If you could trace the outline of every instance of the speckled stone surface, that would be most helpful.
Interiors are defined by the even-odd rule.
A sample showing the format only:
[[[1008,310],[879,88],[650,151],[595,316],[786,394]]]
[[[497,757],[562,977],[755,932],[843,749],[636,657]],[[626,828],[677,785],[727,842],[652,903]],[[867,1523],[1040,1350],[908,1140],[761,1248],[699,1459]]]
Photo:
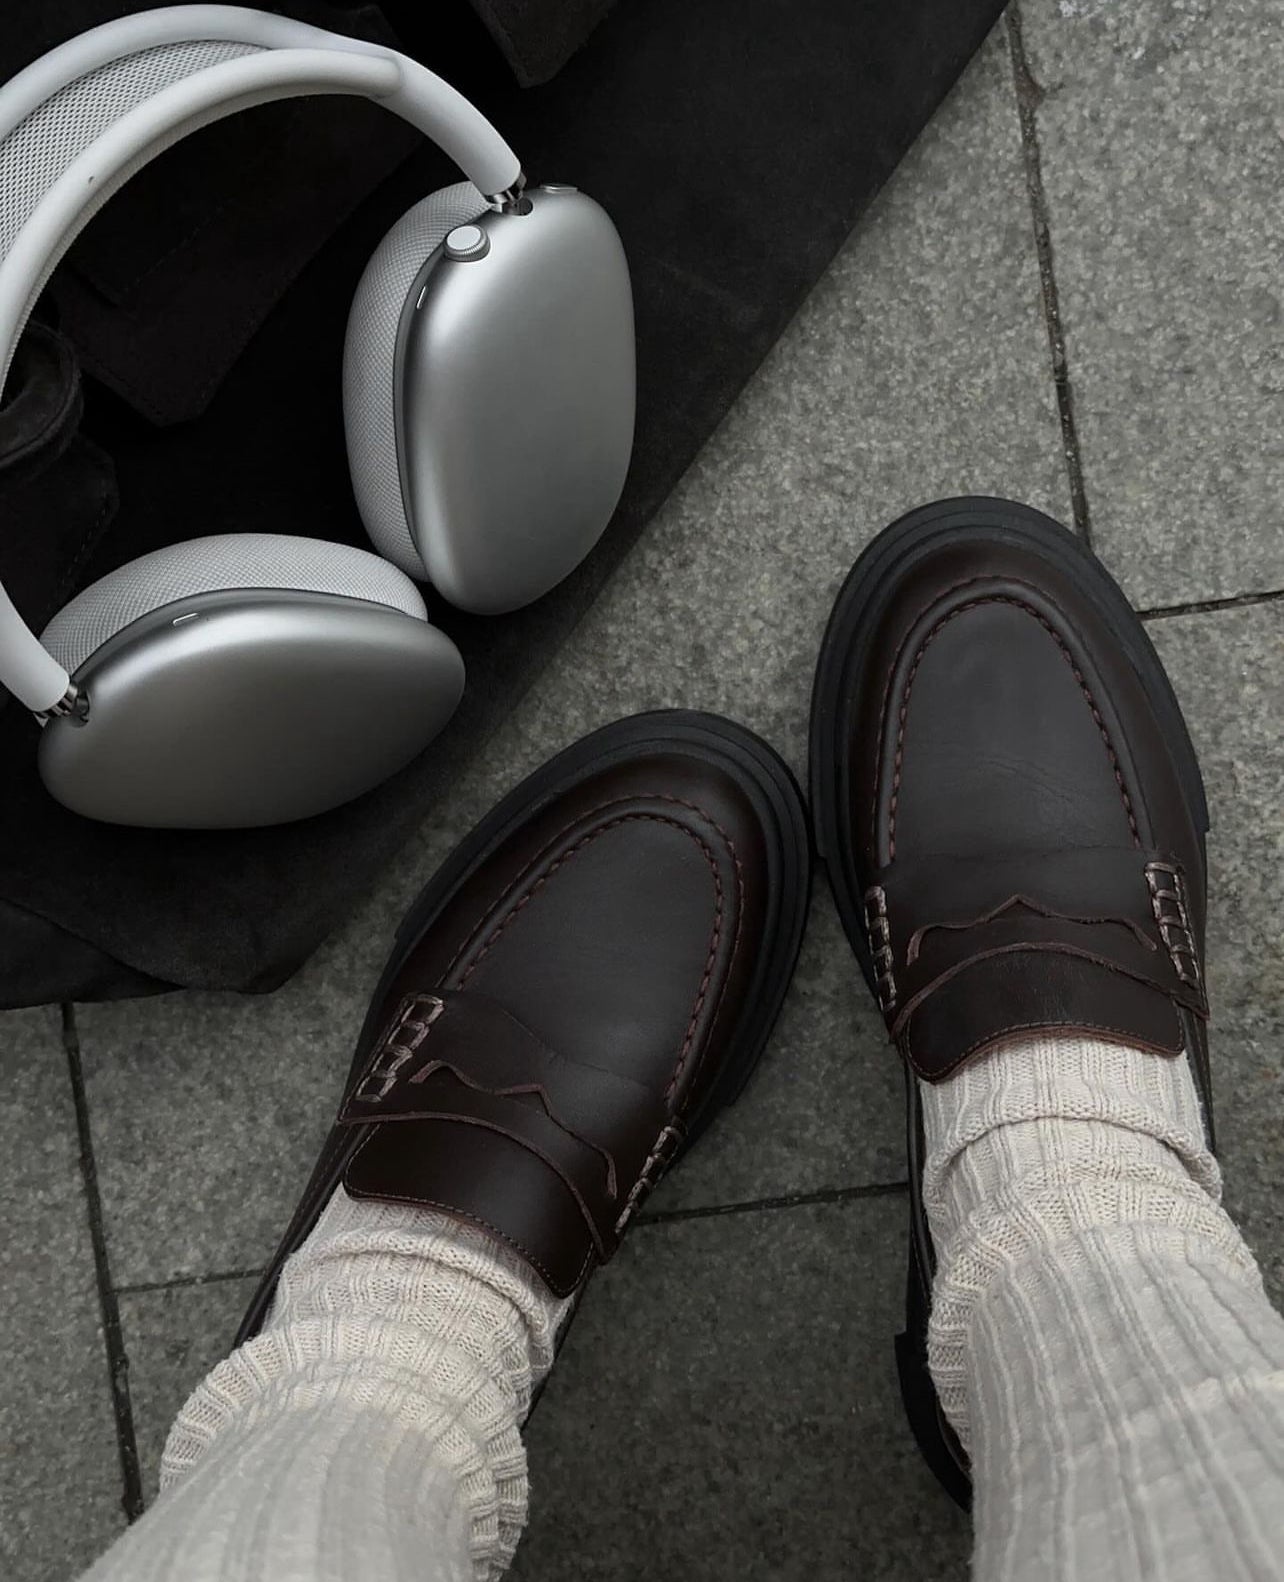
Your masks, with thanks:
[[[1284,320],[1280,263],[1284,248],[1284,122],[1280,86],[1284,73],[1284,30],[1275,0],[1020,0],[1030,65],[1044,96],[1037,113],[1044,182],[1096,545],[1137,604],[1151,606],[1284,587],[1284,428],[1279,419],[1284,380]]]
[[[554,1577],[570,1582],[634,1582],[641,1576],[698,1582],[810,1582],[817,1577],[964,1582],[969,1544],[968,1522],[929,1478],[901,1414],[890,1342],[902,1319],[906,1203],[899,1197],[696,1220],[639,1230],[587,1298],[528,1433],[532,1487],[531,1524],[513,1574],[524,1582]]]
[[[1284,1196],[1281,1191],[1281,1141],[1284,1135],[1284,913],[1279,900],[1284,861],[1284,603],[1153,621],[1149,629],[1179,695],[1201,760],[1210,807],[1209,873],[1210,883],[1207,971],[1212,1016],[1211,1048],[1218,1141],[1226,1178],[1226,1200],[1262,1263],[1274,1300],[1284,1305]]]
[[[78,1009],[82,1047],[100,1160],[100,1180],[113,1276],[124,1285],[186,1277],[211,1271],[259,1267],[267,1260],[299,1196],[333,1117],[373,974],[361,988],[345,989],[316,958],[304,979],[265,1001],[196,994]]]
[[[79,1142],[58,1013],[50,1008],[5,1013],[0,1019],[0,1201],[6,1206],[0,1244],[0,1330],[5,1361],[0,1379],[0,1574],[9,1582],[62,1582],[85,1566],[123,1524],[120,1475],[95,1274],[79,1162]]]
[[[410,848],[379,880],[355,915],[275,994],[259,997],[198,993],[80,1006],[77,1011],[87,1087],[100,1144],[99,1170],[113,1274],[129,1285],[261,1265],[268,1257],[305,1184],[334,1114],[361,1024],[400,919],[440,861],[522,771],[502,767],[463,777],[448,808],[436,810]],[[191,1212],[173,1212],[177,1181]]]
[[[972,493],[1016,496],[1064,520],[1069,513],[1008,58],[1001,28],[983,50],[638,545],[555,660],[551,672],[501,731],[504,752],[535,761],[552,733],[568,736],[635,709],[676,705],[728,712],[759,730],[801,769],[812,673],[823,629],[838,587],[864,544],[894,518],[934,497]]]
[[[528,1431],[533,1516],[514,1576],[634,1582],[639,1575],[749,1582],[838,1577],[963,1582],[968,1544],[967,1523],[929,1480],[901,1417],[891,1347],[900,1312],[905,1246],[905,1199],[899,1196],[639,1226],[616,1261],[594,1280]],[[252,1287],[248,1281],[227,1281],[122,1296],[144,1483],[151,1500],[168,1423],[202,1373],[220,1358]]]
[[[258,1265],[270,1251],[314,1160],[395,923],[446,852],[508,787],[582,732],[624,713],[655,706],[713,707],[755,725],[801,769],[812,668],[833,594],[860,548],[887,521],[933,492],[1016,492],[1064,516],[1064,488],[1008,65],[1000,33],[984,49],[692,470],[553,663],[464,773],[448,808],[437,809],[359,914],[284,988],[264,1001],[198,994],[80,1009],[87,1082],[102,1141],[102,1186],[114,1271],[127,1284]],[[799,981],[757,1082],[664,1191],[663,1203],[715,1203],[901,1177],[900,1080],[823,893]],[[181,1178],[192,1212],[172,1213],[172,1183]]]
[[[738,1202],[851,1184],[894,1183],[905,1179],[903,1079],[899,1060],[887,1040],[883,1022],[853,959],[823,879],[818,880],[796,976],[773,1038],[749,1086],[653,1195],[651,1206],[656,1212],[722,1202]]]
[[[257,1283],[252,1277],[175,1286],[162,1289],[120,1293],[121,1325],[130,1362],[131,1393],[144,1497],[149,1506],[156,1497],[162,1451],[171,1423],[197,1383],[225,1356]]]

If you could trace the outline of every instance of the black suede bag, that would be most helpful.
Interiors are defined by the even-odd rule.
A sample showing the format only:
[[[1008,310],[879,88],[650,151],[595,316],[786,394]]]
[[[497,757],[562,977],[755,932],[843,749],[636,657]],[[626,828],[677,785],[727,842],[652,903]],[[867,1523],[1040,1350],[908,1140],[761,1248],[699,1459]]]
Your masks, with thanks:
[[[478,0],[485,24],[464,0],[430,5],[391,0],[380,9],[302,3],[279,8],[326,25],[393,38],[475,99],[520,153],[533,180],[569,180],[595,196],[617,221],[632,265],[638,332],[639,418],[632,472],[615,520],[586,564],[539,605],[500,620],[470,619],[429,596],[430,614],[462,647],[470,676],[464,703],[444,735],[410,768],[357,802],[301,824],[251,832],[148,831],[97,825],[65,811],[44,792],[35,770],[36,725],[11,699],[0,712],[0,1005],[127,995],[186,985],[268,991],[298,967],[449,788],[457,763],[519,697],[665,497],[995,21],[1001,0],[622,0],[609,10],[595,0]],[[41,313],[60,333],[24,350],[27,414],[17,383],[0,421],[0,574],[37,628],[76,589],[144,551],[220,531],[291,532],[362,544],[343,454],[339,367],[347,306],[361,269],[386,228],[418,197],[457,178],[447,160],[372,106],[329,99],[265,107],[198,134],[150,166],[96,219],[57,274]],[[60,38],[133,7],[92,0],[9,0],[0,69],[9,74]]]

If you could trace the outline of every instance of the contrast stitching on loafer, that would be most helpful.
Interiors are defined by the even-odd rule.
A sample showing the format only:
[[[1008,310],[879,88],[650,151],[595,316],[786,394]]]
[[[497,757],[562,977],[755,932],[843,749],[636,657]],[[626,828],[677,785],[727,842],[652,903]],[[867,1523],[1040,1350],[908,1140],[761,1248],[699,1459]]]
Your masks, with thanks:
[[[491,1132],[516,1144],[553,1172],[573,1199],[590,1233],[595,1250],[600,1250],[603,1262],[607,1261],[615,1249],[605,1246],[605,1236],[577,1181],[545,1147],[495,1121],[466,1113],[443,1111],[431,1111],[416,1117],[416,1121],[468,1126]],[[396,1123],[384,1122],[370,1129],[353,1153],[344,1172],[357,1162],[376,1138],[383,1125]],[[575,1143],[601,1156],[607,1151],[561,1126],[556,1117],[546,1110],[547,1118]],[[611,1159],[612,1184],[608,1194],[612,1202],[619,1201],[614,1181],[615,1162]],[[396,1194],[373,1193],[376,1198],[388,1196],[391,1200]],[[414,1201],[397,1197],[396,1201]],[[492,1094],[502,1099],[506,1094]],[[476,1089],[484,1093],[490,1090]]]
[[[952,596],[965,588],[993,580],[992,576],[973,576],[957,581],[938,591],[925,603],[921,604],[908,624],[907,630],[912,631],[927,614],[944,599]],[[885,729],[895,671],[895,658],[888,669],[881,699],[877,731],[874,738],[879,756],[875,779],[875,792],[877,788],[877,769],[881,769],[882,744],[885,738]],[[870,843],[872,852],[877,850],[878,798],[876,794],[871,800],[870,827]],[[904,643],[897,646],[897,657],[903,651]]]
[[[1152,912],[1178,978],[1182,983],[1195,988],[1203,995],[1202,975],[1194,936],[1186,903],[1184,874],[1179,866],[1161,861],[1153,861],[1145,867],[1145,877],[1151,896]],[[1171,879],[1171,887],[1164,887],[1160,881],[1160,874]],[[1164,910],[1164,902],[1172,903],[1176,915]]]
[[[1005,1026],[998,1033],[985,1036],[961,1051],[958,1056],[945,1066],[929,1071],[920,1065],[912,1052],[909,1026],[897,1041],[907,1062],[918,1076],[929,1083],[935,1083],[952,1074],[967,1060],[976,1054],[1022,1034],[1044,1031],[1061,1035],[1079,1033],[1102,1035],[1115,1038],[1131,1047],[1140,1048],[1166,1058],[1176,1058],[1183,1053],[1184,1043],[1175,1049],[1141,1040],[1134,1030],[1100,1024],[1081,1022],[1069,1024],[1045,1020]]]
[[[677,1120],[671,1120],[661,1130],[631,1190],[614,1227],[614,1233],[618,1241],[641,1205],[661,1179],[687,1137],[685,1129]],[[651,1172],[658,1167],[657,1173],[653,1176]]]
[[[895,1006],[898,993],[895,977],[895,960],[891,945],[890,923],[888,915],[885,889],[881,886],[871,886],[864,894],[864,918],[875,976],[875,993],[881,1010],[886,1014]],[[913,961],[913,956],[907,956],[907,961]]]
[[[690,838],[699,846],[714,876],[717,899],[715,933],[719,927],[722,902],[722,890],[714,856],[707,843],[698,835],[675,819],[659,814],[640,811],[619,816],[595,827],[586,833],[555,860],[537,880],[510,905],[508,910],[483,941],[479,950],[459,979],[457,987],[462,989],[521,911],[536,897],[558,871],[593,842],[615,828],[630,822],[651,822],[669,825]]]
[[[568,833],[586,821],[610,809],[641,801],[660,801],[685,808],[699,815],[722,837],[735,861],[739,862],[732,839],[725,829],[702,807],[684,799],[657,792],[641,792],[625,797],[617,797],[595,805],[578,814],[558,829],[506,884],[464,934],[440,980],[443,986],[447,986],[462,957],[490,914],[540,866]]]
[[[1009,595],[996,594],[978,597],[956,606],[941,617],[923,638],[911,664],[898,716],[898,730],[893,766],[893,782],[889,813],[889,860],[895,860],[896,843],[895,835],[909,702],[919,668],[928,647],[945,627],[961,615],[986,605],[1003,604],[1019,608],[1033,617],[1050,635],[1065,659],[1082,692],[1105,745],[1135,847],[1140,849],[1142,845],[1132,803],[1110,735],[1094,697],[1071,651],[1061,635],[1042,612],[1026,601]]]
[[[521,910],[534,898],[560,868],[601,835],[629,821],[648,821],[670,825],[699,846],[713,879],[715,894],[715,913],[705,965],[674,1070],[662,1096],[668,1103],[684,1074],[715,967],[722,938],[726,898],[715,855],[708,843],[696,832],[674,818],[651,812],[640,811],[621,815],[591,829],[560,855],[513,904],[485,939],[473,960],[458,979],[458,986],[461,990]],[[743,898],[743,867],[732,837],[705,809],[679,798],[658,795],[654,799],[689,808],[715,829],[724,841],[737,873],[737,903]],[[736,932],[732,949],[733,957],[738,949],[743,922],[743,906],[738,903]],[[590,810],[589,816],[635,799],[626,797]],[[563,828],[562,834],[584,820],[582,816]],[[465,947],[461,947],[450,967],[452,972]],[[717,995],[720,1008],[726,982]],[[542,849],[548,851],[556,842],[556,838]],[[529,873],[537,858],[522,872]]]
[[[685,808],[697,814],[719,834],[733,863],[736,877],[736,926],[731,945],[730,962],[737,958],[743,933],[744,919],[744,879],[743,864],[734,841],[729,833],[706,809],[695,803],[663,793],[653,793],[655,799]],[[696,1002],[675,1070],[664,1092],[664,1100],[668,1102],[685,1072],[712,965],[705,975],[701,994]],[[729,971],[721,983],[710,1021],[715,1021],[720,1013],[730,975]],[[724,899],[720,879],[709,849],[704,847],[713,874],[720,908]],[[711,962],[716,953],[716,942],[711,945]],[[696,1075],[703,1061],[703,1051],[696,1065]]]
[[[684,1073],[693,1044],[700,1015],[703,1010],[721,942],[725,904],[725,897],[721,879],[711,851],[704,842],[699,841],[713,877],[715,892],[715,915],[705,966],[675,1067],[663,1095],[665,1103],[670,1101]],[[715,1008],[715,1016],[720,1007],[726,981],[724,977]],[[739,938],[739,916],[736,939],[733,943],[733,957]],[[738,910],[742,916],[743,910],[741,906]]]
[[[372,1062],[358,1082],[348,1102],[377,1103],[389,1093],[396,1084],[401,1067],[414,1056],[445,1009],[444,1002],[437,996],[408,995],[403,1002],[400,1010],[388,1032],[376,1047]],[[416,1018],[412,1016],[422,1000],[428,1000],[427,1016]],[[366,1091],[377,1078],[381,1082],[377,1092]],[[411,1035],[408,1039],[403,1036],[408,1031]]]
[[[942,987],[977,965],[1014,955],[1041,954],[1060,956],[1083,961],[1150,989],[1172,1001],[1172,992],[1145,974],[1080,945],[1059,941],[1025,941],[1013,942],[980,950],[944,969],[914,993],[902,1007],[890,1030],[896,1038],[917,1010]]]
[[[667,1104],[684,1073],[707,995],[722,938],[725,894],[714,851],[700,835],[676,819],[641,810],[614,818],[590,830],[570,847],[517,899],[484,940],[480,950],[454,986],[461,990],[516,916],[564,864],[602,834],[629,821],[648,821],[667,824],[689,837],[700,849],[713,878],[715,891],[715,915],[705,967],[673,1073],[662,1097]],[[743,865],[731,835],[706,809],[683,798],[652,792],[612,800],[589,809],[562,827],[522,869],[503,894],[510,896],[574,827],[608,809],[641,800],[659,801],[694,812],[721,837],[736,871],[737,915],[731,957],[736,958],[743,930]],[[551,1286],[554,1279],[539,1258],[522,1243],[476,1215],[434,1200],[380,1193],[378,1199],[434,1208],[469,1220],[499,1237],[532,1265]],[[475,938],[494,902],[463,938],[440,981],[449,983],[471,941]],[[657,1162],[665,1137],[681,1123],[674,1119],[665,1125],[632,1190],[636,1195],[640,1183]],[[581,1286],[597,1251],[591,1239],[571,1289]],[[381,1123],[372,1118],[369,1131],[352,1153],[353,1160],[370,1144]],[[713,1017],[719,1013],[727,986],[725,979],[719,991]],[[384,1039],[394,1031],[398,1019],[395,1015]],[[336,1150],[327,1147],[327,1157]]]

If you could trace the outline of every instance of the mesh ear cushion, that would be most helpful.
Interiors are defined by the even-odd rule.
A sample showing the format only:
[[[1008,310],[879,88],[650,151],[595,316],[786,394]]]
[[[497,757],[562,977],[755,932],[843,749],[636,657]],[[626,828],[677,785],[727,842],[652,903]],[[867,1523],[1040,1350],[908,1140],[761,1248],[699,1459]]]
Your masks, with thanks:
[[[409,292],[424,264],[456,226],[468,223],[487,211],[486,199],[468,182],[435,192],[410,209],[387,233],[368,263],[356,291],[349,316],[344,354],[343,395],[348,457],[355,498],[370,539],[378,552],[417,580],[427,580],[427,570],[419,554],[406,515],[397,450],[395,379],[396,339]]]
[[[418,590],[400,571],[374,555],[352,546],[303,538],[264,534],[229,534],[183,542],[145,555],[115,570],[81,592],[54,617],[41,636],[44,645],[71,674],[112,636],[151,611],[196,595],[218,591],[274,589],[332,594],[384,605],[424,621],[427,613]]]

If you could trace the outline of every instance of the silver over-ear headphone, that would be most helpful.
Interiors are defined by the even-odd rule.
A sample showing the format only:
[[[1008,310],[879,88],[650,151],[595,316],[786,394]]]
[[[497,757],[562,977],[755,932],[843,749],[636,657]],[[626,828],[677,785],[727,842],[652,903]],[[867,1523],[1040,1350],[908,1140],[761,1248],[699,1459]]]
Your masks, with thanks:
[[[464,664],[452,641],[430,625],[414,579],[427,580],[464,610],[501,613],[538,598],[566,575],[596,542],[619,500],[631,451],[634,413],[633,315],[627,268],[617,233],[599,205],[569,186],[527,190],[517,157],[479,111],[435,74],[395,51],[252,10],[196,4],[147,12],[96,28],[46,55],[0,89],[0,394],[29,313],[59,260],[89,219],[138,169],[189,132],[250,106],[294,96],[344,92],[376,100],[414,125],[453,159],[469,181],[425,197],[392,228],[368,263],[351,308],[343,367],[344,414],[354,495],[378,556],[343,544],[268,534],[231,534],[180,543],[125,564],[73,598],[36,639],[0,587],[0,681],[42,721],[39,768],[47,788],[72,810],[104,821],[147,826],[208,827],[274,824],[323,811],[357,795],[409,762],[445,724],[463,693]]]

